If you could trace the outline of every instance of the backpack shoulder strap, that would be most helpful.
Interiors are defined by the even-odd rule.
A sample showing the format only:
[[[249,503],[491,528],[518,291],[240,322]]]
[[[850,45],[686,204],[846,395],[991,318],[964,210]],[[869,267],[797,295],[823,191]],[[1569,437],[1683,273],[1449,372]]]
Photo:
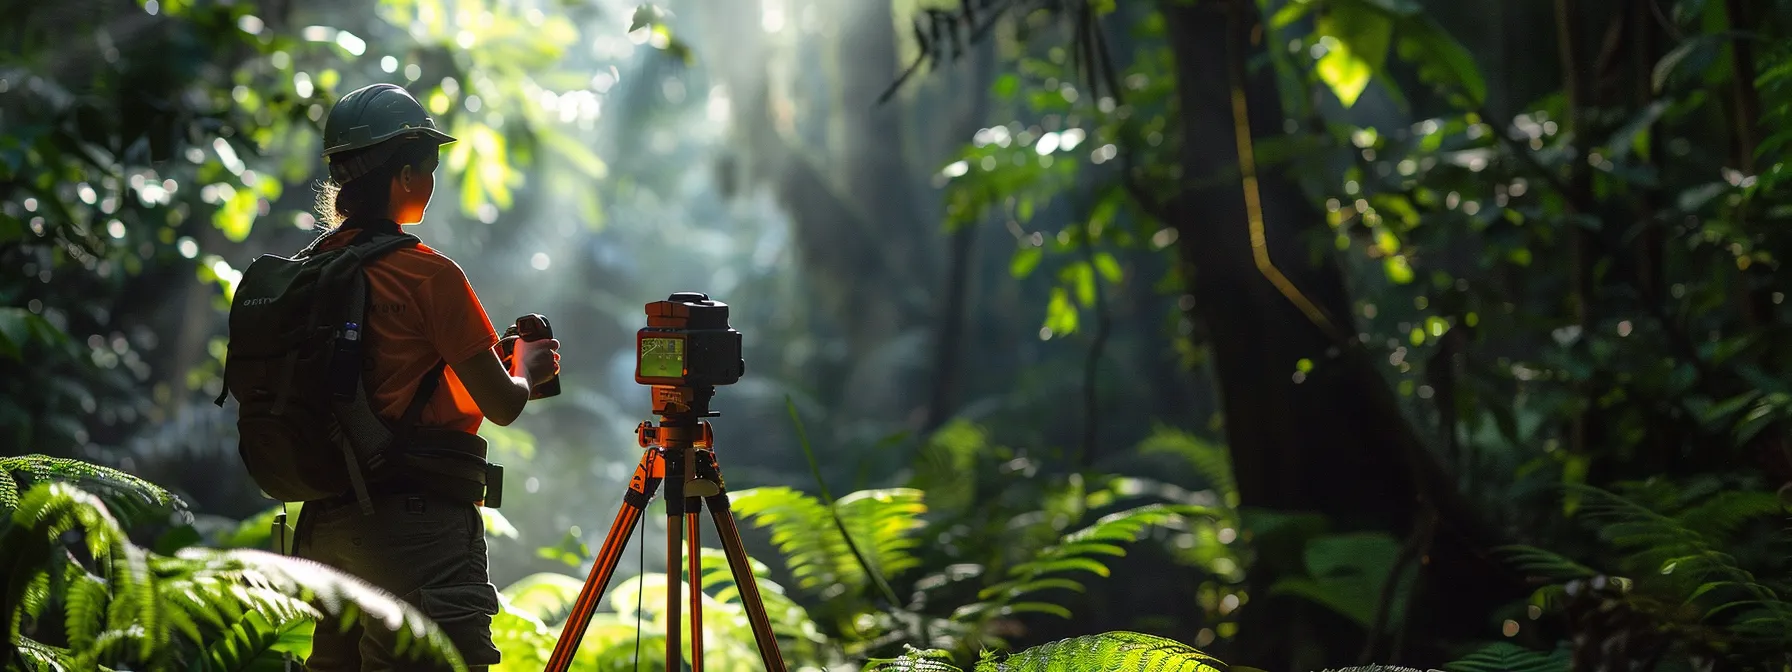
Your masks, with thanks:
[[[364,514],[374,512],[362,464],[377,470],[382,466],[387,452],[403,445],[375,413],[369,401],[365,381],[357,379],[352,399],[337,399],[333,405],[337,420],[345,436],[341,446],[355,496]],[[344,302],[343,321],[359,325],[361,335],[366,333],[366,307],[371,301],[371,285],[366,281],[365,266],[384,254],[419,242],[415,236],[404,234],[385,236],[373,236],[364,231],[356,235],[345,255],[332,263],[332,270],[346,276],[346,290],[341,297]],[[363,370],[357,361],[354,365],[358,371]]]

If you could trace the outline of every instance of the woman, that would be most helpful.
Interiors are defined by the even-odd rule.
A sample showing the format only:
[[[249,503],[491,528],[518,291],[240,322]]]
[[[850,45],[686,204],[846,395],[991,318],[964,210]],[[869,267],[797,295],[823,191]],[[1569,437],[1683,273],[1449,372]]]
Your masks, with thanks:
[[[364,267],[371,296],[363,326],[366,360],[363,376],[374,412],[390,422],[402,418],[416,393],[429,394],[418,426],[473,434],[485,418],[504,426],[518,418],[534,387],[558,373],[558,341],[517,342],[511,368],[507,369],[494,348],[499,338],[459,265],[441,253],[421,244],[382,256]],[[476,503],[426,471],[402,472],[372,487],[373,515],[364,515],[353,497],[305,503],[299,525],[298,554],[353,574],[416,605],[442,628],[472,670],[499,663],[489,626],[498,609],[496,590],[489,581],[484,529]],[[398,232],[401,226],[421,223],[432,193],[440,146],[456,140],[437,129],[421,105],[401,87],[378,83],[347,94],[334,107],[325,123],[324,144],[331,177],[319,197],[319,212],[330,231],[316,244],[319,249],[345,244],[364,229]],[[313,671],[418,669],[422,662],[395,655],[395,634],[382,627],[357,624],[345,631],[319,626],[307,667]],[[439,387],[422,386],[439,374]]]

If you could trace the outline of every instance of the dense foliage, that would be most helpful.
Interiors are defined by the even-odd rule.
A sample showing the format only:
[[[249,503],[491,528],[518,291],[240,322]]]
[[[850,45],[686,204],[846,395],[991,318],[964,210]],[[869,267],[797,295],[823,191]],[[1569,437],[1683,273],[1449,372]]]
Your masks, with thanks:
[[[385,0],[378,2],[0,2],[0,225],[0,436],[12,457],[0,458],[0,611],[9,618],[5,658],[38,667],[237,668],[306,655],[310,628],[368,617],[404,624],[437,654],[442,642],[415,610],[348,577],[281,555],[280,515],[235,470],[228,409],[213,409],[222,312],[240,267],[257,253],[291,250],[309,239],[318,121],[340,93],[376,80],[405,82],[460,141],[446,155],[429,241],[463,261],[493,313],[545,311],[586,350],[568,347],[568,394],[515,427],[482,429],[514,479],[505,514],[485,511],[505,605],[494,626],[509,670],[540,667],[626,478],[638,390],[623,372],[640,302],[688,284],[728,299],[749,339],[750,379],[728,390],[721,451],[779,640],[793,668],[999,671],[1127,661],[1209,672],[1247,665],[1284,672],[1381,663],[1483,670],[1792,670],[1792,392],[1784,290],[1792,119],[1792,5],[1782,0],[1661,0],[1525,3],[1394,0],[1084,0],[612,2]],[[582,670],[662,664],[666,568],[631,557],[580,650]],[[706,549],[702,583],[708,665],[756,669],[745,616],[719,553]]]

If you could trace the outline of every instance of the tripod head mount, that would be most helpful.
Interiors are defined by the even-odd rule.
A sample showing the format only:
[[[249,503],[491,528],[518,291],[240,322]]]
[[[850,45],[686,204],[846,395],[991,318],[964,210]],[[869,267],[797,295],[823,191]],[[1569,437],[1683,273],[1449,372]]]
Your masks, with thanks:
[[[652,412],[662,418],[662,423],[670,425],[690,424],[700,419],[721,416],[719,412],[711,410],[709,405],[715,393],[714,386],[667,386],[655,385],[651,387],[652,401]]]

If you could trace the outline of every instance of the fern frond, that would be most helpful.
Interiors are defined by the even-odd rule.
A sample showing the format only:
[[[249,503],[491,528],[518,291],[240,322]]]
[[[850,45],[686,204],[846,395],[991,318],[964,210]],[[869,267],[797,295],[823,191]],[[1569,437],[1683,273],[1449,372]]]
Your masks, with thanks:
[[[1085,669],[1114,672],[1229,672],[1225,663],[1195,648],[1174,640],[1135,632],[1116,631],[1055,641],[1011,654],[987,654],[973,667],[973,672],[1038,672]]]
[[[1187,462],[1229,506],[1236,507],[1239,503],[1239,496],[1229,450],[1223,445],[1213,443],[1185,431],[1164,425],[1155,426],[1153,433],[1140,444],[1138,449],[1141,454],[1165,454],[1178,457]]]
[[[72,648],[79,650],[92,645],[105,621],[104,616],[108,608],[109,598],[107,582],[82,571],[68,583],[63,597],[66,635]]]
[[[1733,490],[1720,492],[1673,517],[1688,529],[1697,530],[1705,538],[1715,541],[1726,540],[1749,521],[1761,517],[1785,514],[1785,505],[1775,492]]]
[[[923,491],[910,487],[854,491],[836,501],[836,508],[842,521],[852,537],[868,555],[873,565],[872,570],[887,576],[895,576],[918,565],[919,561],[911,552],[920,542],[912,533],[925,525],[921,517],[927,512]]]
[[[18,500],[19,486],[29,487],[50,481],[70,483],[99,496],[113,515],[131,524],[171,512],[187,513],[187,506],[183,500],[157,485],[122,471],[73,459],[52,457],[39,454],[0,458],[0,471],[8,474],[0,483],[0,506],[9,510],[20,505]]]
[[[1185,516],[1206,514],[1208,510],[1196,507],[1151,504],[1106,515],[1087,527],[1063,535],[1057,543],[1034,554],[1031,560],[1015,565],[1006,572],[1005,579],[980,591],[978,599],[995,601],[991,603],[968,605],[953,616],[955,620],[988,615],[993,608],[1009,614],[1018,601],[1031,594],[1048,589],[1082,590],[1081,583],[1060,574],[1084,572],[1104,577],[1110,575],[1106,564],[1092,556],[1122,556],[1126,553],[1120,544],[1137,541],[1148,528],[1165,526],[1183,520]],[[1029,610],[1057,613],[1063,611],[1040,607],[1040,603],[1030,603]]]
[[[869,659],[861,672],[963,672],[962,669],[953,664],[951,656],[947,651],[938,649],[921,650],[905,643],[903,654],[897,658],[881,659]]]
[[[57,567],[58,550],[66,534],[78,530],[90,557],[103,561],[113,557],[128,543],[122,530],[98,498],[69,484],[53,482],[35,485],[19,499],[19,508],[11,512],[10,525],[0,526],[0,614],[6,619],[5,632],[15,632],[25,602],[31,600],[32,586],[46,567]],[[0,659],[7,657],[11,646],[0,640]]]
[[[20,612],[25,618],[35,619],[41,616],[44,608],[50,597],[50,574],[46,571],[38,571],[27,583],[21,597]]]
[[[270,622],[310,617],[335,624],[360,621],[372,628],[381,628],[398,633],[398,652],[420,654],[451,663],[455,670],[464,672],[466,666],[447,637],[416,608],[362,580],[313,561],[249,549],[223,551],[200,548],[182,549],[175,557],[189,568],[183,577],[196,592],[218,606],[240,609],[238,613],[259,612],[269,617]]]
[[[298,653],[295,649],[303,648],[307,650],[315,622],[310,617],[283,615],[271,615],[256,611],[249,611],[204,650],[202,658],[211,665],[209,669],[226,670],[281,669],[288,653]]]
[[[1462,658],[1446,664],[1443,668],[1448,672],[1567,672],[1570,666],[1565,648],[1549,653],[1526,649],[1508,642],[1494,642]]]
[[[0,468],[0,512],[9,512],[19,507],[20,486],[8,471]]]
[[[43,644],[24,637],[18,637],[15,645],[23,661],[32,672],[69,672],[80,669],[76,655],[70,650]]]
[[[1522,545],[1506,545],[1494,549],[1495,553],[1517,568],[1528,573],[1549,581],[1564,581],[1595,576],[1596,571],[1558,554],[1539,548]]]
[[[956,418],[939,428],[926,440],[915,463],[915,473],[909,485],[924,490],[933,504],[943,512],[967,512],[974,496],[976,480],[966,475],[975,473],[978,458],[991,455],[988,432],[973,422]]]
[[[807,650],[826,643],[827,639],[819,630],[806,610],[787,594],[783,587],[769,578],[769,567],[749,557],[749,566],[763,606],[776,634],[788,640],[790,645]],[[741,606],[742,598],[725,553],[721,549],[702,547],[700,556],[702,567],[702,586],[724,604]]]
[[[744,518],[750,519],[756,527],[770,527],[774,544],[778,546],[799,587],[814,591],[843,585],[859,591],[870,585],[870,577],[851,551],[828,509],[817,499],[788,487],[768,487],[744,490],[731,494],[731,507]],[[885,576],[914,567],[919,561],[910,553],[917,541],[910,535],[924,524],[920,517],[926,510],[921,490],[904,488],[858,491],[838,500],[835,511],[872,568]]]
[[[17,549],[28,539],[56,540],[72,530],[80,529],[85,539],[87,552],[94,558],[107,558],[123,548],[128,542],[124,531],[100,498],[71,484],[52,482],[34,486],[20,498],[19,508],[12,512],[12,526],[5,530],[9,544],[4,548]]]

